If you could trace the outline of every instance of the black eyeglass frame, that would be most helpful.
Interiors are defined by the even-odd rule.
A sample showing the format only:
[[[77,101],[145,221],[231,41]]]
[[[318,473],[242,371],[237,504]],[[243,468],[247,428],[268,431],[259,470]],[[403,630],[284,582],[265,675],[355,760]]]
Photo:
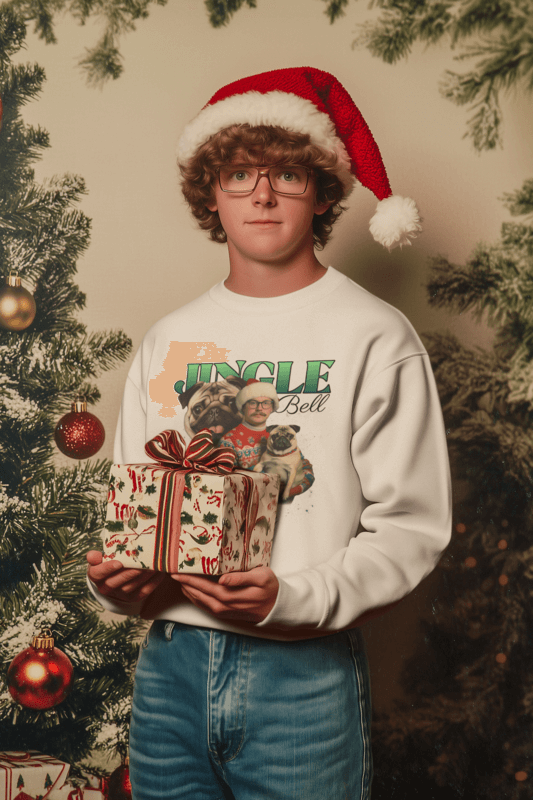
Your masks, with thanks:
[[[313,174],[313,171],[301,165],[292,165],[288,164],[265,166],[248,165],[244,164],[242,165],[227,165],[237,171],[240,166],[251,169],[256,169],[258,173],[253,188],[242,190],[232,190],[223,188],[221,182],[221,168],[218,168],[218,180],[221,191],[233,194],[246,194],[254,192],[261,177],[267,177],[270,187],[274,193],[291,196],[302,196],[307,190],[309,182],[309,176]],[[274,189],[271,182],[270,175],[270,171],[277,167],[288,167],[304,169],[307,175],[306,185],[303,191],[299,192],[284,192]]]
[[[260,402],[260,403],[254,399],[249,400],[243,405],[248,405],[250,409],[256,408],[260,408],[264,409],[273,408],[274,403],[271,399],[267,398],[267,399]]]

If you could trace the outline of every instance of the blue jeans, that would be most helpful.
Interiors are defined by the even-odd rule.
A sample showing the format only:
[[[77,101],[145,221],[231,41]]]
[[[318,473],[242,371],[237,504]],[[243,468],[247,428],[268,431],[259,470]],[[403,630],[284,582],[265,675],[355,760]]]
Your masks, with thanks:
[[[136,672],[130,738],[130,774],[135,800],[369,800],[371,776],[370,722],[370,694],[367,663],[360,633],[355,630],[317,639],[294,642],[280,642],[156,620],[143,644]]]

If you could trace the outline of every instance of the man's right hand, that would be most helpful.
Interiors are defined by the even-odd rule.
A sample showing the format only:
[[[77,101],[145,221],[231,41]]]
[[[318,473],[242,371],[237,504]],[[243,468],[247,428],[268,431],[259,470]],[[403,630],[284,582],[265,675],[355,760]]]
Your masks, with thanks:
[[[98,551],[89,551],[86,557],[89,564],[88,573],[89,578],[101,594],[119,602],[133,603],[143,600],[151,594],[165,578],[164,574],[151,570],[126,568],[117,560],[103,562],[103,554]]]

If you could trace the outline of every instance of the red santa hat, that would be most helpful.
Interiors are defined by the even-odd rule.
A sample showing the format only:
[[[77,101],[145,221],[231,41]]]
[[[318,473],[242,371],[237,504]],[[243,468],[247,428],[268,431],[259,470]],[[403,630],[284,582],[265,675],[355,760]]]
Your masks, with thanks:
[[[393,196],[379,149],[364,119],[348,93],[337,79],[329,73],[308,66],[275,70],[237,80],[216,92],[207,104],[185,129],[178,143],[178,162],[185,165],[202,144],[219,131],[234,124],[265,125],[276,126],[309,135],[312,144],[337,155],[336,174],[344,189],[344,196],[349,196],[357,180],[375,194],[379,201],[376,212],[370,221],[370,230],[375,240],[389,249],[411,243],[421,229],[419,212],[413,200],[397,196]]]
[[[279,400],[274,386],[270,383],[264,382],[254,379],[249,379],[244,387],[238,393],[235,399],[235,403],[240,413],[244,404],[250,400],[260,397],[264,397],[272,399],[274,411],[278,410],[279,404]]]

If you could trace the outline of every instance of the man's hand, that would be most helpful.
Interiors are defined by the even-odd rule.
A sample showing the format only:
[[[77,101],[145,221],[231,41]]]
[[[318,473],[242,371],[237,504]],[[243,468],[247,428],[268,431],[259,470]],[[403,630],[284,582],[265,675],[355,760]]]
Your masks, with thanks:
[[[101,594],[120,602],[136,602],[144,599],[154,591],[164,578],[164,574],[150,570],[132,569],[126,568],[117,560],[103,562],[103,554],[98,551],[89,551],[86,557],[89,564],[88,573],[89,578]]]
[[[172,578],[180,583],[184,595],[196,606],[222,619],[251,622],[257,623],[265,619],[273,607],[278,593],[279,583],[273,571],[266,567],[258,567],[246,572],[232,572],[222,575],[217,583],[203,576],[186,573],[172,574]]]

